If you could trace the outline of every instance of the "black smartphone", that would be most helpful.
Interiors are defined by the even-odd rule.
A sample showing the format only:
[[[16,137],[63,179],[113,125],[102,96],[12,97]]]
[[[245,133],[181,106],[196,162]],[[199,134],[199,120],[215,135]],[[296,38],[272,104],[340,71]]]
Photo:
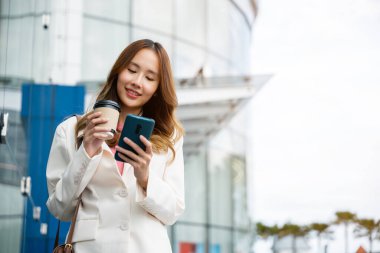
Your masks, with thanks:
[[[123,138],[126,137],[130,139],[144,150],[145,150],[145,146],[140,140],[139,136],[142,135],[149,140],[152,134],[154,128],[155,122],[153,119],[140,116],[137,116],[132,114],[128,114],[125,120],[118,144],[118,146],[131,151],[136,154],[137,152],[123,141]],[[115,153],[115,159],[119,161],[123,161],[119,156],[117,150]]]

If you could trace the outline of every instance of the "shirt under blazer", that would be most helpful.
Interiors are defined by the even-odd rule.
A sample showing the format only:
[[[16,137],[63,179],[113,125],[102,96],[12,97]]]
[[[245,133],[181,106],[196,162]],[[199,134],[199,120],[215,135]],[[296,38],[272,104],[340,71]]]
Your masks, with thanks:
[[[107,144],[103,142],[101,152],[90,159],[82,144],[77,150],[75,144],[75,126],[77,122],[76,117],[71,117],[60,124],[56,130],[51,148],[46,172],[49,197],[47,201],[47,206],[50,212],[58,219],[68,221],[73,217],[78,198],[82,193],[82,200],[78,213],[73,238],[73,245],[76,253],[96,253],[100,252],[125,253],[168,253],[172,252],[169,239],[167,234],[166,225],[172,225],[183,212],[185,208],[184,195],[184,185],[183,136],[173,145],[176,152],[175,158],[172,162],[172,152],[154,153],[149,166],[149,176],[146,193],[136,181],[131,164],[124,163],[124,171],[121,175],[111,150]]]

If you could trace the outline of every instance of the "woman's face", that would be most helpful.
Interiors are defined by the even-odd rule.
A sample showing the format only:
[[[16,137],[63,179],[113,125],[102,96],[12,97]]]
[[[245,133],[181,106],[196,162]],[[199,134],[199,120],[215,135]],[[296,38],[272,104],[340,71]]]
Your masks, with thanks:
[[[157,90],[159,83],[159,60],[157,55],[152,49],[141,49],[134,57],[127,67],[119,74],[117,84],[117,92],[122,104],[122,112],[129,113],[138,114],[141,110],[144,104],[148,102]]]

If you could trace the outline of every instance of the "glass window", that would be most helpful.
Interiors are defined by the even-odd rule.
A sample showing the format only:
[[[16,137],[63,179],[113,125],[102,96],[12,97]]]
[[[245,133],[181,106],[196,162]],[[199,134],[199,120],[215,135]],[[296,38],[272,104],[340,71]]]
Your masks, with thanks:
[[[85,17],[84,16],[83,21],[84,30],[83,28],[82,62],[82,81],[89,81],[98,80],[105,81],[109,72],[117,58],[122,51],[130,42],[128,38],[129,32],[129,27],[121,24],[106,22],[101,20]]]
[[[247,205],[246,182],[246,165],[244,156],[234,155],[230,155],[230,167],[232,171],[232,177],[233,199],[233,219],[234,227],[241,229],[243,228],[248,229],[248,225],[249,225],[247,221],[249,220],[248,213]]]
[[[206,164],[204,151],[200,153],[192,156],[186,157],[185,164],[185,193],[186,209],[184,213],[180,218],[181,221],[201,223],[206,223],[206,193]]]
[[[83,9],[84,15],[91,15],[115,21],[116,22],[130,22],[130,0],[106,0],[108,1],[100,0],[83,0]]]
[[[205,253],[205,250],[204,250],[206,243],[207,232],[205,227],[201,226],[195,226],[189,225],[177,224],[174,228],[174,237],[172,236],[174,243],[173,252],[188,253]]]
[[[21,175],[25,175],[26,162],[27,156],[27,146],[25,134],[20,116],[20,112],[5,108],[5,112],[9,113],[6,139],[6,144],[0,144],[0,198],[2,202],[0,206],[0,243],[4,252],[20,252],[20,249],[23,229],[22,228],[23,223],[24,199],[20,192],[20,185]],[[10,99],[18,100],[14,95],[14,92],[4,91],[2,86],[0,86],[2,92],[0,94],[2,98],[5,92],[5,103]]]
[[[222,75],[236,75],[249,73],[250,66],[249,64],[250,60],[247,56],[250,49],[250,30],[242,14],[230,1],[211,0],[209,1],[207,22],[208,24],[208,49],[214,54],[207,60],[213,74]],[[213,57],[217,55],[222,57]]]
[[[232,241],[232,232],[228,230],[225,229],[211,228],[210,233],[211,236],[210,241],[210,253],[229,253],[233,252],[232,249],[233,242]]]
[[[169,56],[171,61],[173,60],[173,49],[172,45],[173,41],[171,37],[167,36],[167,34],[160,33],[159,31],[152,31],[145,29],[137,27],[133,27],[132,35],[133,37],[133,41],[141,39],[150,39],[154,41],[158,42],[164,47],[167,52]]]
[[[176,30],[176,37],[180,39],[192,42],[204,47],[206,46],[206,9],[207,1],[201,0],[193,0],[191,1],[176,1],[176,20],[175,24]]]
[[[251,250],[250,249],[254,241],[252,240],[254,239],[252,234],[247,231],[239,232],[241,231],[234,231],[233,236],[233,243],[234,251],[232,251],[237,253],[244,252],[251,252]]]
[[[0,206],[0,236],[1,252],[20,252],[20,244],[22,237],[23,213],[23,200],[21,195],[19,186],[15,186],[7,184],[0,183],[0,199],[2,200],[2,204]],[[4,168],[0,168],[1,172]]]
[[[133,25],[142,27],[158,31],[171,35],[173,30],[173,19],[172,21],[173,13],[173,1],[169,0],[157,0],[153,1],[145,0],[140,0],[138,1],[133,1],[132,6],[133,10],[133,14],[132,21]]]
[[[5,21],[2,20],[1,25],[1,61],[2,67],[1,72],[3,75],[20,77],[27,78],[31,77],[31,73],[32,57],[33,52],[32,48],[34,35],[33,32],[33,17],[27,17],[25,18],[18,18]],[[6,73],[4,73],[5,69],[5,58],[7,52],[7,60]],[[9,25],[8,35],[7,37],[8,21]],[[4,46],[7,45],[7,48]]]
[[[205,60],[206,54],[204,49],[180,42],[176,40],[175,55],[175,66],[174,70],[175,72],[175,76],[179,78],[189,78],[194,77],[200,68],[205,65]]]
[[[229,58],[231,59],[233,68],[231,68],[232,73],[230,74],[239,75],[246,74],[250,73],[250,58],[246,56],[249,52],[251,45],[251,37],[249,28],[246,23],[242,14],[234,7],[231,11],[232,15],[231,16],[230,34],[231,44],[231,48]]]
[[[241,11],[241,15],[244,15],[249,23],[252,24],[252,23],[254,19],[254,10],[255,0],[232,0],[240,10]]]
[[[218,0],[209,0],[208,3],[207,28],[208,36],[208,49],[223,56],[228,59],[230,50],[230,29],[235,29],[235,27],[231,26],[230,21],[231,4],[227,0],[222,1]]]
[[[222,150],[215,148],[210,148],[209,151],[209,168],[210,202],[209,210],[210,214],[210,223],[213,225],[219,225],[223,226],[232,227],[232,210],[233,206],[232,197],[232,188],[231,181],[232,175],[230,165],[231,164],[229,155]],[[219,211],[223,209],[223,212]]]

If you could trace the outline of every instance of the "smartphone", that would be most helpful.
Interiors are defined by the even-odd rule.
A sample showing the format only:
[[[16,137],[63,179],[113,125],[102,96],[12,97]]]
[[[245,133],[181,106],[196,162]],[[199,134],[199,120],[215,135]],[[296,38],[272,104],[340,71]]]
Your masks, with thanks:
[[[149,140],[152,134],[154,128],[155,122],[153,119],[140,116],[137,116],[132,114],[128,114],[125,120],[118,144],[121,147],[131,151],[136,154],[138,153],[123,141],[123,138],[126,137],[130,139],[144,150],[145,150],[145,146],[140,140],[139,136],[142,135]],[[119,156],[117,150],[115,153],[115,159],[119,161],[123,161]]]

